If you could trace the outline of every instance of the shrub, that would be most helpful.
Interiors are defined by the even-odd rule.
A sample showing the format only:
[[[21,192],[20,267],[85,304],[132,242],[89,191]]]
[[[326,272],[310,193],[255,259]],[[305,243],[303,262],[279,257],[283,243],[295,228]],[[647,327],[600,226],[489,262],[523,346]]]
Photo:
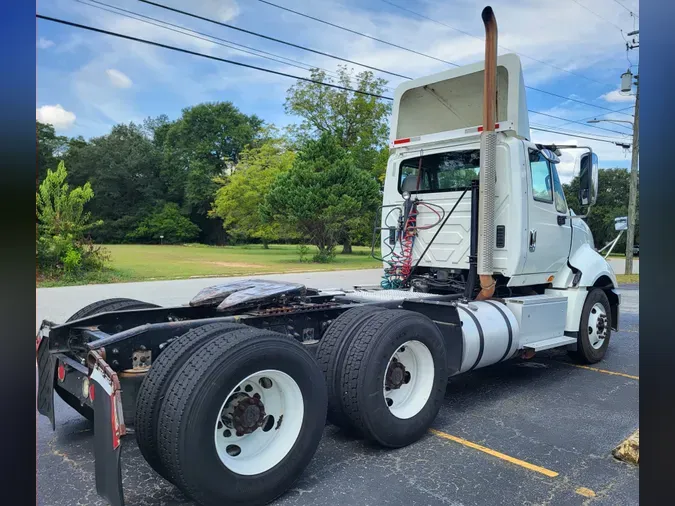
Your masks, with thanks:
[[[162,208],[144,219],[140,223],[134,231],[127,235],[128,240],[150,243],[163,243],[172,244],[188,242],[195,240],[198,236],[201,229],[180,212],[178,205],[174,203],[166,203]]]
[[[67,172],[64,163],[60,162],[55,172],[47,169],[47,175],[39,187],[36,196],[36,213],[38,234],[36,240],[36,253],[38,269],[44,276],[59,277],[65,273],[71,276],[76,275],[88,270],[97,270],[102,269],[107,258],[107,253],[102,248],[93,246],[85,235],[94,227],[102,225],[102,221],[92,222],[90,214],[84,211],[84,206],[95,196],[89,181],[83,186],[70,190],[66,182]]]

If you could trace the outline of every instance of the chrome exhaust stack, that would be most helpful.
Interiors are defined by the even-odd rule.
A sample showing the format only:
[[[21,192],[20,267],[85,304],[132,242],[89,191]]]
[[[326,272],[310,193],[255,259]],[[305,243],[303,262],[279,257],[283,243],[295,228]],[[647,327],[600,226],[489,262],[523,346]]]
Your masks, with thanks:
[[[476,300],[485,300],[491,298],[495,291],[495,280],[493,276],[493,252],[495,241],[495,198],[496,176],[496,155],[497,135],[495,131],[497,100],[497,36],[498,32],[496,20],[492,8],[488,6],[484,8],[481,15],[484,23],[486,36],[485,45],[484,91],[483,102],[483,128],[480,141],[480,173],[479,177],[480,187],[478,230],[478,272],[481,289]]]

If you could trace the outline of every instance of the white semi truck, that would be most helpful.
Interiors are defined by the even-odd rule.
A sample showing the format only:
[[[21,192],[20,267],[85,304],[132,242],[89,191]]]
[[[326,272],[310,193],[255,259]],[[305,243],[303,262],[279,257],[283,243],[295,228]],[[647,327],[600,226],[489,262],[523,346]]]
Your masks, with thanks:
[[[382,285],[321,292],[298,284],[252,280],[222,284],[201,291],[186,306],[162,307],[132,299],[108,299],[86,306],[61,325],[44,320],[36,338],[39,376],[38,411],[54,422],[54,393],[94,423],[96,491],[114,506],[125,504],[119,460],[128,425],[133,426],[139,449],[154,470],[201,505],[253,505],[267,503],[285,492],[302,473],[317,449],[326,420],[387,447],[411,445],[427,431],[442,405],[447,378],[505,360],[553,348],[566,348],[581,362],[601,361],[618,324],[620,297],[611,267],[594,249],[592,235],[583,220],[568,208],[556,168],[560,147],[539,145],[531,141],[520,61],[515,55],[496,56],[496,24],[490,7],[483,11],[486,35],[486,61],[403,83],[396,90],[391,128],[392,138],[381,214],[376,231],[384,265]],[[586,147],[577,158],[580,175],[580,204],[590,209],[597,195],[597,157]]]

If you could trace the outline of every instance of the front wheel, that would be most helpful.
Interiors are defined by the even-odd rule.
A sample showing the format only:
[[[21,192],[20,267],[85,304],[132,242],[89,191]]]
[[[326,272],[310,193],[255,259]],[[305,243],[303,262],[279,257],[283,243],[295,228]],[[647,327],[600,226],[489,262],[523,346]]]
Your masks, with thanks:
[[[185,493],[201,505],[260,505],[268,503],[289,489],[310,461],[319,444],[326,421],[327,397],[324,378],[313,357],[303,346],[292,339],[277,333],[248,328],[228,332],[212,340],[196,351],[174,375],[163,402],[159,418],[158,439],[159,454],[171,480]]]
[[[603,359],[608,347],[611,335],[611,329],[612,325],[611,316],[611,308],[606,293],[601,289],[596,288],[589,292],[583,307],[581,318],[577,344],[577,350],[572,354],[576,359],[584,363],[596,363]]]

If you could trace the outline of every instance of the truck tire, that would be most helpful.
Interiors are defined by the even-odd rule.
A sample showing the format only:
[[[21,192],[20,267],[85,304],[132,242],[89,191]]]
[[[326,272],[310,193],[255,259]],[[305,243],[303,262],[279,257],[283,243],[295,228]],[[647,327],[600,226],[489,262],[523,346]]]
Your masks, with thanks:
[[[441,333],[434,322],[424,315],[407,310],[388,310],[371,316],[351,343],[343,364],[341,391],[342,407],[352,423],[366,438],[387,447],[403,447],[417,441],[428,429],[438,413],[443,400],[448,377],[445,344]]]
[[[159,454],[171,480],[188,496],[203,506],[249,506],[266,504],[287,491],[309,463],[319,444],[326,421],[327,397],[323,376],[312,355],[293,339],[275,332],[247,328],[230,332],[213,339],[194,353],[172,379],[160,412],[159,423]]]
[[[125,298],[112,298],[95,302],[86,306],[78,311],[65,321],[69,322],[104,312],[131,309],[141,309],[159,307],[157,305],[137,300]],[[62,388],[55,382],[54,389],[62,400],[74,409],[86,419],[93,422],[94,413],[92,408],[82,404],[78,398],[66,390]]]
[[[104,312],[124,310],[155,308],[160,306],[153,304],[133,299],[123,298],[112,298],[98,301],[88,305],[78,311],[65,321],[69,322]]]
[[[168,473],[161,461],[157,447],[157,440],[160,410],[171,380],[180,368],[196,350],[214,338],[235,330],[246,328],[245,325],[232,323],[214,323],[191,329],[170,344],[153,362],[149,371],[141,384],[136,401],[135,430],[136,438],[140,451],[145,459],[155,471],[165,479],[169,480]]]
[[[342,429],[353,430],[354,428],[349,418],[343,411],[340,392],[341,374],[345,356],[351,342],[360,330],[365,322],[379,311],[383,312],[384,308],[376,306],[363,306],[348,310],[340,315],[329,327],[320,340],[317,348],[315,358],[325,377],[328,397],[328,421]]]
[[[590,291],[583,306],[577,342],[577,350],[571,353],[572,356],[582,363],[596,363],[603,359],[606,352],[610,341],[612,324],[611,317],[611,307],[606,294],[602,289],[596,288]]]

